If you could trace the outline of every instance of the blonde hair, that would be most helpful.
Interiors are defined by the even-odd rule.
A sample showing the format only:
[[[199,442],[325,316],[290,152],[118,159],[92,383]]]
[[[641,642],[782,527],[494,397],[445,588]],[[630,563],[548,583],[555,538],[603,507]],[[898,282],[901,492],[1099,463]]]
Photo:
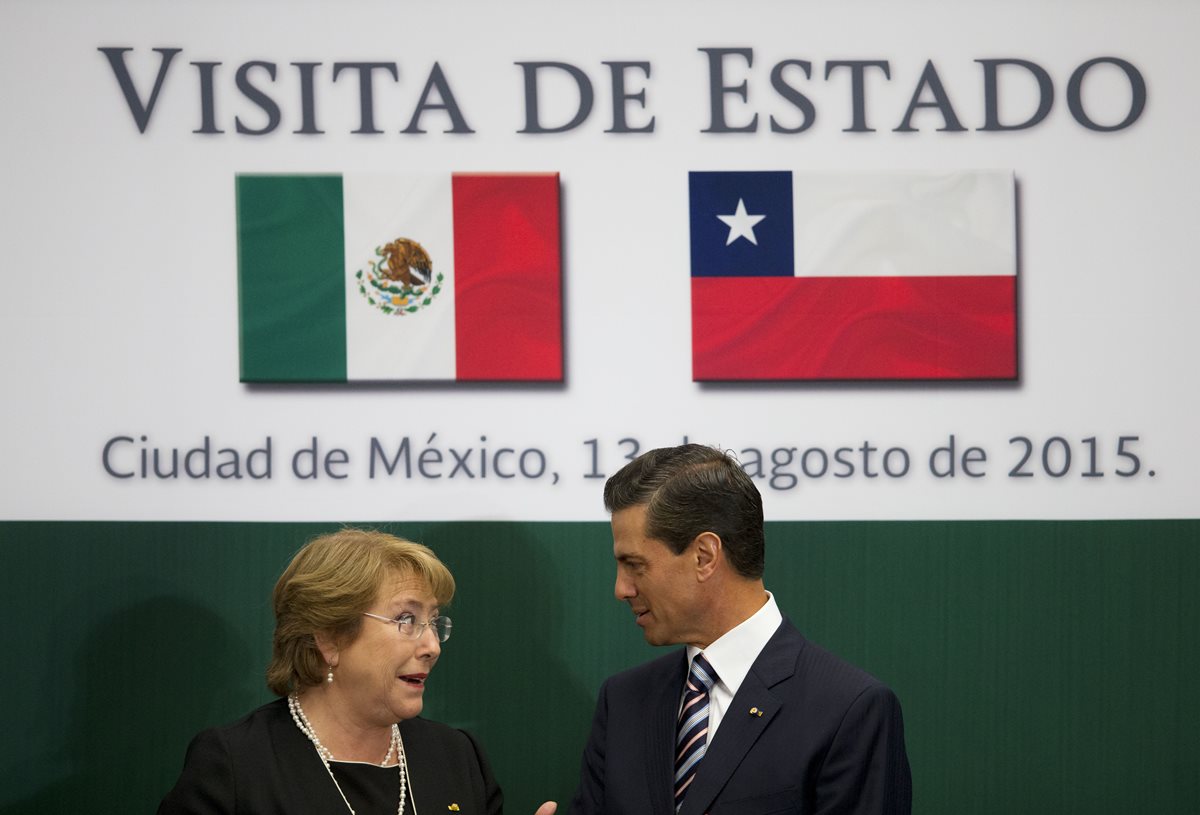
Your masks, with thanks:
[[[369,610],[385,581],[396,576],[409,577],[421,582],[442,606],[449,603],[455,591],[454,579],[447,568],[428,547],[383,532],[351,528],[313,538],[299,551],[277,581],[272,595],[276,622],[271,660],[266,675],[269,690],[283,697],[293,688],[320,684],[327,669],[314,635],[322,631],[338,642],[352,642],[362,625],[362,612]]]

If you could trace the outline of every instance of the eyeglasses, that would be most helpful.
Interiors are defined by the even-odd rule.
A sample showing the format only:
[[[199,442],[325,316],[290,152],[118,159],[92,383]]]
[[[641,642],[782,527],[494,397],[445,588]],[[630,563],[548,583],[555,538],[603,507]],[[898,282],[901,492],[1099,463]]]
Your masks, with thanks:
[[[436,616],[425,622],[418,622],[412,613],[405,612],[394,618],[363,611],[363,615],[396,625],[402,637],[406,639],[419,639],[427,628],[431,629],[439,642],[445,642],[449,639],[452,628],[452,619],[445,616]]]

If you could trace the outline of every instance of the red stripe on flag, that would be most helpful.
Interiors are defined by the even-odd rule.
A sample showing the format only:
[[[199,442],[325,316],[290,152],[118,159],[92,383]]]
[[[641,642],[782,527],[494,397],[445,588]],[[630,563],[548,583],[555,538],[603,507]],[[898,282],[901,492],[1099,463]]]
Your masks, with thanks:
[[[693,380],[972,379],[1011,379],[1016,377],[1016,278],[1012,276],[958,276],[950,277],[910,277],[692,278]]]
[[[455,175],[452,180],[454,226],[457,380],[527,380],[558,381],[562,379],[562,334],[558,174],[532,175]]]

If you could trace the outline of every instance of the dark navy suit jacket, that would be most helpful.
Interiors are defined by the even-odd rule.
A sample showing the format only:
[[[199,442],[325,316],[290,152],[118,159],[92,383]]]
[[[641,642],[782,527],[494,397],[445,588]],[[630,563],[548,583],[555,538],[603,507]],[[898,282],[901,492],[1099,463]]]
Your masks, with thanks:
[[[901,708],[894,693],[875,678],[808,641],[785,619],[753,664],[723,718],[680,809],[680,815],[768,815],[772,813],[906,815],[911,812],[911,777],[904,742]],[[582,763],[580,784],[569,809],[572,815],[672,815],[675,720],[687,669],[686,650],[680,650],[609,678],[602,687]]]

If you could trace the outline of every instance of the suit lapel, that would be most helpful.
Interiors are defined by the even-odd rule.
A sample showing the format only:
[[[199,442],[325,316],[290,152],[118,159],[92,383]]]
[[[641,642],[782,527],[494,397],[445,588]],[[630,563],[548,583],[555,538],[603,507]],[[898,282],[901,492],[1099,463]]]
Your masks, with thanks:
[[[666,662],[666,669],[654,685],[656,689],[647,694],[645,706],[646,740],[646,779],[648,787],[647,797],[654,815],[672,815],[674,811],[673,793],[676,717],[687,670],[686,650],[680,650],[678,659]]]
[[[679,815],[698,815],[707,811],[760,736],[770,725],[782,706],[782,702],[769,688],[794,675],[799,653],[805,642],[798,631],[785,619],[756,659],[722,719],[719,728],[698,768],[693,784],[685,797]]]

